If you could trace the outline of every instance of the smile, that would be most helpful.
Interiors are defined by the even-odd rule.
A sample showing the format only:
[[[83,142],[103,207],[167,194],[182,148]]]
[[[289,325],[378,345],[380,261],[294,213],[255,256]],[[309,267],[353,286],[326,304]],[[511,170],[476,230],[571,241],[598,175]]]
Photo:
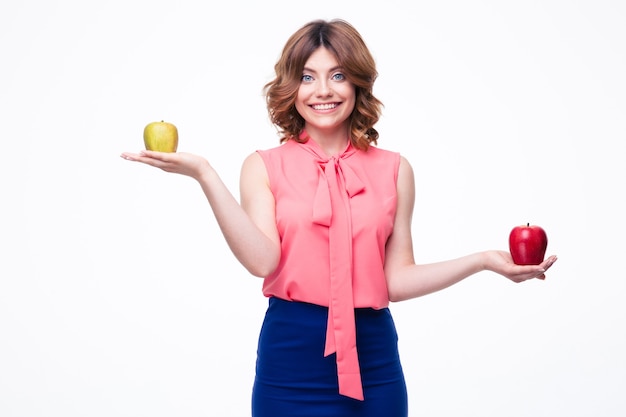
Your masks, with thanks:
[[[328,110],[336,108],[339,105],[336,103],[327,103],[325,104],[320,104],[312,105],[311,107],[315,110]]]

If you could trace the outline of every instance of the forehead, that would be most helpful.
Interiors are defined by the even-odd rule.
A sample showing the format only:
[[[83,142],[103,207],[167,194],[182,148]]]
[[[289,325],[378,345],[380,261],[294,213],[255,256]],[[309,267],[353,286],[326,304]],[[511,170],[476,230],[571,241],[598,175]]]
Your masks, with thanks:
[[[304,67],[310,70],[320,71],[338,68],[339,64],[334,54],[325,47],[320,47],[314,51],[307,60]]]

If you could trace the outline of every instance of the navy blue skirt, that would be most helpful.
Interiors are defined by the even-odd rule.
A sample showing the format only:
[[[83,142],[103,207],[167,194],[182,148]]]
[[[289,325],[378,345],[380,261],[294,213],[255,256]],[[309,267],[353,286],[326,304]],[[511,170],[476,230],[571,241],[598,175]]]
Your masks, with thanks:
[[[368,308],[355,310],[357,343],[365,400],[361,401],[340,395],[338,391],[336,360],[335,355],[324,357],[324,350],[328,308],[306,303],[286,301],[271,296],[259,338],[255,379],[252,398],[252,417],[319,417],[323,416],[346,417],[408,417],[407,392],[397,346],[397,332],[389,309],[376,310]]]

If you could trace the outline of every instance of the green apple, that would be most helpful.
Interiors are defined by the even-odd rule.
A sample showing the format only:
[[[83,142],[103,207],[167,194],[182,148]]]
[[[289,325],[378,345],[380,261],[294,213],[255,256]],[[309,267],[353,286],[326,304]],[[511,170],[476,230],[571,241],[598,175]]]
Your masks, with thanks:
[[[168,153],[176,152],[178,144],[178,132],[176,126],[170,123],[162,121],[152,122],[145,126],[143,134],[144,142],[146,149],[149,150],[163,152],[170,152]]]

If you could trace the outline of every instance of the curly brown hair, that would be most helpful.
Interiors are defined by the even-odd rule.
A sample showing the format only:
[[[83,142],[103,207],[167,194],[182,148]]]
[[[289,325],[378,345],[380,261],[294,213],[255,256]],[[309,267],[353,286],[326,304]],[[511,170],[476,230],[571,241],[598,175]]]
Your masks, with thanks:
[[[370,144],[376,144],[379,136],[374,126],[379,120],[383,104],[373,94],[373,85],[378,75],[374,59],[358,31],[346,21],[340,19],[328,20],[314,20],[304,25],[289,38],[275,67],[275,79],[267,83],[264,88],[269,116],[271,121],[278,129],[281,136],[280,143],[292,139],[305,142],[307,138],[300,138],[305,122],[296,109],[295,104],[302,76],[302,72],[306,62],[313,52],[322,46],[334,54],[348,81],[354,85],[356,102],[349,121],[352,146],[358,149],[367,150]]]

